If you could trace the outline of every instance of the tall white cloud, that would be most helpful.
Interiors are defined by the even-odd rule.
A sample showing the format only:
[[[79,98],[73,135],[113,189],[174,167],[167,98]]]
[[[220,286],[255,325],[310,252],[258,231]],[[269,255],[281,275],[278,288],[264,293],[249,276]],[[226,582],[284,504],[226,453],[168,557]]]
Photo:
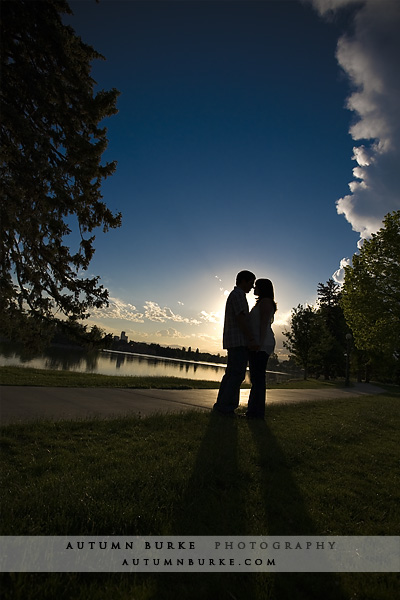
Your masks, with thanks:
[[[357,121],[350,127],[350,133],[355,141],[360,141],[360,145],[355,147],[353,158],[357,164],[353,171],[355,180],[349,184],[351,194],[337,201],[338,214],[343,214],[363,239],[380,229],[384,215],[400,207],[400,72],[398,60],[400,53],[400,2],[368,0],[356,14],[354,34],[340,37],[337,50],[338,62],[348,75],[355,89],[348,99],[347,107],[357,115]]]
[[[400,71],[399,67],[400,45],[400,2],[396,0],[309,0],[322,16],[346,6],[354,5],[353,22],[349,23],[349,31],[338,40],[336,56],[339,64],[349,78],[352,90],[347,102],[347,108],[354,113],[355,118],[348,131],[356,143],[352,159],[357,163],[353,171],[354,180],[349,183],[350,193],[337,200],[337,212],[345,217],[355,231],[360,234],[360,241],[369,237],[382,226],[382,220],[386,213],[400,209]],[[338,277],[342,273],[339,268]]]

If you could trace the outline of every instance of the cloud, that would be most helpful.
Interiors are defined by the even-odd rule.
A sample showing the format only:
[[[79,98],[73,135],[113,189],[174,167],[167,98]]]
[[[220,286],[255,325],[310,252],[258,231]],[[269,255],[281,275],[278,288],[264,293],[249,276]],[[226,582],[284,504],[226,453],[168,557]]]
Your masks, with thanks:
[[[343,258],[340,262],[340,266],[338,270],[334,272],[332,276],[334,280],[335,281],[340,284],[343,284],[344,282],[345,270],[344,272],[345,267],[351,264],[351,260],[346,258]]]
[[[353,4],[358,4],[364,0],[307,0],[313,4],[313,5],[322,16],[334,11],[343,6],[347,6]]]
[[[400,178],[398,165],[400,164],[400,71],[398,67],[398,56],[400,56],[400,3],[380,1],[368,0],[362,8],[356,13],[354,34],[340,37],[337,49],[337,60],[349,77],[354,89],[347,102],[347,107],[358,117],[350,128],[350,134],[355,141],[364,141],[354,148],[353,158],[357,165],[353,170],[354,180],[349,185],[351,193],[337,201],[337,212],[345,216],[354,230],[360,233],[361,240],[367,238],[382,226],[382,219],[387,213],[400,208]]]
[[[278,311],[275,315],[274,318],[273,326],[278,327],[284,327],[289,326],[292,314],[291,310],[288,311],[284,313],[282,313]]]
[[[224,297],[225,296],[229,295],[230,291],[227,290],[223,287],[219,287],[219,291],[223,293]],[[215,275],[215,279],[216,279],[222,284],[223,282],[221,278],[217,275]]]
[[[223,353],[221,340],[221,336],[214,336],[206,334],[196,334],[196,339],[204,342],[204,350],[202,350],[206,352],[219,353]]]
[[[93,317],[101,318],[118,319],[143,323],[144,321],[144,317],[143,313],[138,312],[134,305],[124,302],[116,298],[109,298],[109,306],[98,309],[94,309],[92,313]]]
[[[222,317],[220,313],[218,311],[217,313],[213,312],[209,313],[203,310],[200,314],[202,320],[206,321],[207,322],[219,324],[222,322]]]
[[[171,327],[165,329],[159,330],[155,333],[156,337],[165,338],[180,340],[186,339],[187,340],[192,340],[193,343],[199,344],[199,340],[203,341],[207,345],[214,351],[216,350],[220,350],[220,341],[219,337],[217,337],[205,334],[183,334],[177,330]]]
[[[153,322],[159,322],[163,323],[169,321],[199,326],[203,322],[194,318],[187,318],[175,313],[168,307],[161,307],[157,302],[151,301],[146,301],[144,305],[144,312],[139,312],[135,306],[125,302],[116,298],[109,298],[109,306],[92,310],[92,317],[114,319],[121,319],[135,322],[144,323],[146,319]],[[205,320],[202,314],[201,319]]]
[[[353,170],[354,180],[349,183],[350,193],[336,201],[337,213],[343,215],[360,237],[359,246],[382,226],[383,217],[389,212],[400,209],[400,70],[398,64],[400,53],[400,2],[388,0],[309,0],[323,17],[341,7],[354,5],[354,16],[345,34],[338,40],[336,56],[339,64],[349,79],[352,91],[347,100],[347,108],[355,115],[349,131],[355,143],[352,159],[357,163]],[[337,281],[342,277],[342,265],[335,274]]]
[[[177,330],[173,328],[169,328],[157,331],[155,335],[158,337],[179,338],[183,338],[192,337],[190,336],[184,335],[182,334]]]
[[[165,322],[169,320],[176,322],[185,323],[195,325],[199,325],[201,322],[196,319],[190,319],[174,313],[170,308],[166,307],[160,307],[158,303],[151,301],[146,301],[144,307],[145,310],[144,317],[151,321]]]
[[[136,341],[137,341],[149,338],[150,334],[146,332],[134,330],[135,329],[127,329],[125,333],[130,335],[128,336]]]

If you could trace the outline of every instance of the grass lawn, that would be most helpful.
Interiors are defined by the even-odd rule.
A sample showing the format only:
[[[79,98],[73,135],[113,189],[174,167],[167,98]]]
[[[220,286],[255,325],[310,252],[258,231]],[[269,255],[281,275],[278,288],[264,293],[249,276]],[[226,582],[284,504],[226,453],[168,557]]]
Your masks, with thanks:
[[[95,387],[126,388],[147,389],[151,388],[160,389],[189,389],[193,388],[206,389],[214,389],[218,387],[219,382],[183,379],[176,377],[152,377],[105,375],[92,373],[83,373],[63,370],[38,369],[27,367],[8,367],[0,367],[0,385],[7,385],[70,387]]]
[[[351,399],[300,404],[268,406],[266,422],[248,422],[243,419],[226,419],[207,413],[191,412],[140,419],[129,417],[110,420],[66,421],[11,425],[2,428],[1,535],[399,535],[400,484],[398,469],[398,439],[400,408],[400,393],[394,392]],[[205,599],[228,600],[390,600],[395,597],[399,582],[397,574],[273,574],[269,573],[185,574],[106,574],[5,574],[2,578],[2,600],[201,600]]]
[[[71,387],[107,387],[111,388],[162,389],[215,389],[219,387],[220,380],[214,381],[196,380],[173,377],[151,377],[104,375],[91,373],[83,373],[64,370],[37,369],[28,367],[2,366],[0,370],[0,385]],[[269,383],[268,388],[290,388],[323,389],[344,386],[344,380],[336,382],[308,379],[310,380],[292,380],[282,383]],[[251,387],[245,383],[241,387],[246,388]]]

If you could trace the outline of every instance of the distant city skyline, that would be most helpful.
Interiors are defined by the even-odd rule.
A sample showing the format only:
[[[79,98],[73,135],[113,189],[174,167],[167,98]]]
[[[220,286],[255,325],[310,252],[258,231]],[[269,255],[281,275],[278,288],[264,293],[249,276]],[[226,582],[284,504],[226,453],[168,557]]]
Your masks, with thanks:
[[[222,352],[222,323],[226,295],[233,287],[237,271],[248,269],[273,281],[278,305],[274,328],[279,356],[283,358],[282,333],[295,306],[315,302],[317,286],[334,276],[339,282],[360,240],[379,228],[384,214],[400,208],[398,71],[400,4],[391,0],[354,2],[350,0],[217,1],[186,0],[176,1],[71,0],[73,14],[63,17],[85,41],[105,56],[106,61],[94,61],[92,73],[99,89],[119,89],[118,114],[105,121],[110,142],[104,160],[118,160],[117,172],[102,185],[104,201],[114,211],[122,211],[123,227],[95,237],[96,252],[88,273],[99,276],[110,294],[110,306],[94,312],[86,324],[95,324],[115,336],[124,330],[130,340],[174,346],[190,346],[214,353]]]

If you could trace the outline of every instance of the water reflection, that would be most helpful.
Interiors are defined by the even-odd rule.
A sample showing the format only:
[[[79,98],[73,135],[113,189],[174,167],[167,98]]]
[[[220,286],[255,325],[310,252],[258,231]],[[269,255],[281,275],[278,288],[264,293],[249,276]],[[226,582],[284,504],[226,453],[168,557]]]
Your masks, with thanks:
[[[3,342],[0,346],[0,366],[24,366],[28,367],[112,375],[141,376],[168,376],[197,379],[212,381],[218,381],[223,377],[224,367],[205,363],[197,363],[144,355],[138,355],[120,352],[102,351],[85,352],[76,348],[52,347],[38,354],[26,356],[20,345]]]
[[[176,377],[219,382],[224,374],[225,366],[210,363],[183,361],[176,359],[134,354],[115,351],[98,351],[86,352],[77,348],[53,347],[35,355],[25,355],[21,345],[4,342],[0,342],[0,366],[23,366],[37,368],[112,375],[137,376],[161,376]],[[288,378],[288,374],[277,374],[273,372],[267,372],[267,383],[275,381],[283,381]],[[245,380],[250,383],[248,373]]]
[[[29,354],[25,354],[22,346],[16,344],[0,342],[0,366],[6,366],[11,365],[58,370],[66,370],[84,372],[98,372],[99,352],[86,352],[82,350],[55,346],[40,353]]]

